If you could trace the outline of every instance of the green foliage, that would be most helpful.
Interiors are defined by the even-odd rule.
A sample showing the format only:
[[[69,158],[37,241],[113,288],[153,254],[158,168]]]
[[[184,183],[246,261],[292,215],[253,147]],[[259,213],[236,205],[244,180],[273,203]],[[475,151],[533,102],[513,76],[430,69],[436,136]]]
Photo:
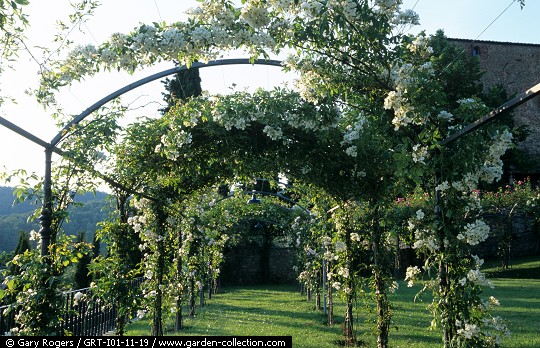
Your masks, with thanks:
[[[11,261],[15,253],[11,252],[2,251],[1,253],[0,251],[0,266],[4,268],[7,263],[7,262]]]
[[[535,213],[534,204],[538,194],[538,190],[532,188],[532,184],[527,180],[523,181],[518,181],[513,185],[506,185],[503,189],[501,186],[496,192],[484,191],[481,192],[481,199],[482,205],[486,213],[500,213],[506,211],[512,210],[514,207],[523,212],[533,214]]]
[[[152,334],[163,335],[163,310],[168,306],[178,314],[188,297],[193,314],[195,292],[202,293],[204,283],[217,277],[225,243],[242,241],[265,247],[286,232],[298,250],[305,284],[320,289],[317,270],[325,263],[331,279],[326,285],[338,289],[346,304],[344,330],[347,344],[355,344],[352,305],[362,286],[369,285],[378,315],[373,327],[378,336],[378,347],[387,347],[392,312],[387,293],[394,286],[391,263],[399,248],[399,238],[403,238],[425,257],[426,289],[432,290],[432,326],[442,325],[445,345],[498,346],[491,329],[490,316],[480,298],[482,286],[489,285],[479,270],[481,261],[471,254],[471,247],[488,238],[476,188],[481,181],[489,184],[501,176],[501,157],[512,142],[509,122],[492,123],[443,148],[440,142],[487,113],[489,107],[482,103],[478,64],[447,43],[442,32],[430,38],[403,36],[400,26],[418,22],[414,13],[400,10],[400,2],[388,1],[312,2],[246,2],[242,9],[224,1],[204,1],[186,23],[141,25],[128,35],[117,34],[102,45],[82,47],[44,73],[38,97],[45,104],[51,103],[58,88],[107,68],[132,71],[168,58],[190,63],[213,58],[222,49],[245,48],[253,59],[286,49],[295,53],[286,66],[299,74],[298,92],[281,89],[251,93],[238,92],[219,97],[199,96],[174,105],[161,119],[143,119],[123,130],[118,123],[125,110],[119,103],[66,130],[62,145],[69,160],[59,163],[54,190],[53,234],[58,234],[72,202],[72,185],[79,191],[95,190],[95,168],[104,167],[114,179],[119,211],[113,222],[103,224],[102,237],[109,246],[110,255],[93,264],[101,291],[112,294],[121,305],[120,334],[136,295],[123,289],[134,269],[130,256],[136,245],[144,255],[140,267],[145,276],[142,306],[152,317]],[[290,210],[246,208],[236,197],[216,206],[216,186],[244,184],[255,177],[273,178],[282,174],[295,183],[292,193],[318,215],[298,214]],[[183,88],[189,98],[200,93],[197,71],[184,72],[185,81],[169,80],[167,102]],[[394,197],[405,197],[412,192],[428,192],[428,196],[415,199],[415,209],[394,203]],[[128,217],[127,201],[129,193],[135,193],[132,216]],[[411,284],[421,271],[417,267],[406,272]],[[40,197],[41,186],[27,190],[28,197]],[[251,228],[256,221],[264,227],[258,230]],[[249,227],[241,239],[236,232]],[[84,1],[79,13],[93,1]],[[492,102],[494,93],[484,97]]]
[[[24,32],[28,24],[27,16],[24,14],[23,7],[28,4],[28,0],[16,0],[12,1],[0,1],[0,30],[5,38],[5,39],[2,43],[2,50],[1,57],[9,61],[18,55],[18,49],[25,44],[21,44],[21,42],[24,37]],[[0,66],[0,72],[2,72],[4,68],[4,61]],[[0,101],[3,101],[4,96],[0,97]]]
[[[114,304],[117,307],[118,313],[116,320],[116,335],[124,335],[125,326],[129,321],[133,312],[140,306],[140,290],[136,287],[131,286],[134,278],[140,275],[138,271],[138,261],[140,258],[138,247],[138,240],[137,236],[133,234],[129,226],[124,222],[118,221],[116,222],[101,222],[101,228],[98,232],[99,240],[107,245],[107,255],[102,255],[95,257],[89,267],[90,273],[93,281],[90,285],[96,300],[104,304],[110,306]]]
[[[461,99],[482,95],[483,86],[480,81],[482,74],[480,67],[479,61],[475,58],[467,54],[460,48],[448,41],[442,30],[438,30],[435,35],[429,37],[429,44],[433,49],[433,53],[430,59],[438,76],[437,77],[442,84],[444,96],[449,106],[453,108],[458,106],[457,101]]]
[[[73,289],[81,289],[89,287],[92,280],[91,276],[89,274],[89,266],[91,262],[92,258],[93,251],[83,255],[83,256],[76,265],[73,283]],[[80,232],[77,238],[77,243],[86,243],[86,233]]]
[[[14,255],[19,255],[24,253],[27,251],[31,250],[31,246],[29,237],[27,233],[23,231],[19,231],[19,240],[17,246],[14,251]],[[16,274],[20,272],[20,270],[15,264],[11,264],[13,265],[9,268],[9,273],[12,274]]]
[[[70,237],[61,235],[56,243],[51,243],[48,256],[40,257],[38,249],[29,250],[14,257],[12,264],[20,269],[21,273],[13,274],[6,274],[3,283],[6,288],[0,294],[0,300],[6,295],[16,300],[8,305],[8,311],[16,311],[16,322],[17,326],[12,333],[23,335],[56,335],[65,334],[58,332],[58,327],[65,313],[64,300],[62,296],[62,290],[68,290],[68,284],[63,283],[63,272],[70,264],[78,262],[89,250],[89,245],[82,243],[74,243]]]

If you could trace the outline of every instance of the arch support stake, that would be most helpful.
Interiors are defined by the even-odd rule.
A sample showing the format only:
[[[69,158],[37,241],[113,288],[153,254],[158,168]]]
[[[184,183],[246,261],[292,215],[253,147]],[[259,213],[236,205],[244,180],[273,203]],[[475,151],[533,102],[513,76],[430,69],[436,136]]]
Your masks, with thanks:
[[[47,147],[45,150],[45,169],[43,187],[44,191],[41,214],[39,218],[41,227],[40,229],[41,241],[41,257],[49,255],[49,246],[51,242],[51,230],[53,210],[52,197],[52,154],[55,147]]]

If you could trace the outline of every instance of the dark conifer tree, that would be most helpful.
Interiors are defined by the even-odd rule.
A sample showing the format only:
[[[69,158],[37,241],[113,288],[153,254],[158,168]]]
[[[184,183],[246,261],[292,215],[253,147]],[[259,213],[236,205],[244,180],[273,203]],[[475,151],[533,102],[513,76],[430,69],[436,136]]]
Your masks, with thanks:
[[[29,237],[27,233],[21,230],[19,234],[19,240],[14,252],[15,255],[21,254],[28,250],[32,249],[31,248]]]
[[[200,96],[202,93],[201,80],[198,68],[192,68],[190,69],[181,71],[175,75],[172,79],[167,78],[161,82],[165,85],[166,92],[161,94],[164,96],[164,101],[168,104],[164,108],[160,110],[164,115],[166,113],[180,100],[186,101],[190,98]]]
[[[19,238],[18,243],[13,253],[13,256],[17,255],[22,254],[26,251],[31,249],[31,246],[28,234],[24,231],[21,230],[19,233]],[[10,265],[8,270],[9,274],[15,274],[19,272],[20,271],[19,267],[11,263],[8,265]]]
[[[26,251],[31,249],[31,246],[28,234],[27,232],[21,230],[19,233],[19,238],[17,246],[12,254],[12,258],[7,262],[7,266],[6,275],[14,275],[18,274],[22,271],[20,266],[14,264],[10,262],[13,258],[13,257],[17,255],[22,254]],[[0,301],[0,305],[10,304],[15,301],[15,295],[8,295],[3,297]],[[20,284],[19,287],[23,287]]]
[[[89,274],[89,266],[93,256],[89,254],[85,254],[79,261],[76,265],[76,269],[74,277],[74,283],[73,285],[75,289],[80,289],[89,287],[91,282],[91,277]],[[80,232],[77,239],[78,242],[86,242],[86,232]]]

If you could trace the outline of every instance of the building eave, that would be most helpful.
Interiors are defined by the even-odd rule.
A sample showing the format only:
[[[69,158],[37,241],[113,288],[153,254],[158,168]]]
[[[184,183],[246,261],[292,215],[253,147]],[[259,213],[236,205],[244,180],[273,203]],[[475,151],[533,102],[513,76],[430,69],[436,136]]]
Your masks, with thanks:
[[[490,44],[512,46],[523,46],[536,47],[540,48],[540,44],[528,43],[507,42],[503,41],[480,40],[465,39],[457,38],[456,38],[446,38],[450,41],[466,43],[473,44],[479,44],[483,43],[486,44]]]

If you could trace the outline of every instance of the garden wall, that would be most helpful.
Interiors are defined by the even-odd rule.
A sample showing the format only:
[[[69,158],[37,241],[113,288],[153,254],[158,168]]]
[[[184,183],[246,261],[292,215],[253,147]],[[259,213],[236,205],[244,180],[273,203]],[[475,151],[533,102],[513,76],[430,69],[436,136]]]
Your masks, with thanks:
[[[296,274],[293,270],[295,256],[293,248],[278,248],[274,247],[269,250],[268,264],[264,260],[263,253],[260,247],[243,246],[230,249],[224,253],[224,261],[221,272],[220,281],[221,286],[234,285],[271,284],[297,284]],[[473,253],[486,260],[502,259],[505,237],[509,244],[508,253],[510,260],[516,257],[540,254],[540,234],[533,229],[533,219],[527,215],[519,214],[514,215],[511,226],[507,214],[486,215],[482,218],[490,225],[490,237],[484,242],[474,247]],[[403,245],[400,266],[402,272],[396,272],[397,277],[401,276],[407,266],[418,263],[414,251],[407,246]]]
[[[266,284],[292,284],[296,283],[296,275],[293,270],[294,262],[294,252],[292,248],[278,248],[274,247],[269,250],[267,262],[264,259],[264,253],[260,247],[252,247],[244,246],[230,249],[224,253],[224,262],[221,271],[220,282],[222,286],[233,285]]]
[[[504,261],[504,256],[508,257],[507,262],[517,257],[536,255],[540,254],[540,233],[533,228],[533,219],[529,216],[519,213],[514,215],[511,225],[508,216],[508,212],[500,214],[493,214],[481,216],[490,227],[490,233],[487,240],[473,247],[472,253],[486,260],[499,260]],[[406,268],[411,265],[422,266],[425,262],[418,257],[412,245],[402,244],[399,261],[399,269],[395,270],[394,275],[399,278],[405,275]],[[505,241],[509,247],[505,248]]]
[[[501,249],[504,245],[505,239],[510,247],[508,248],[510,259],[521,256],[537,255],[540,251],[540,235],[533,229],[533,219],[527,215],[517,214],[512,218],[511,225],[507,213],[488,215],[484,216],[484,221],[490,225],[490,237],[484,242],[475,247],[475,252],[481,257],[487,259],[495,259],[500,258]]]

